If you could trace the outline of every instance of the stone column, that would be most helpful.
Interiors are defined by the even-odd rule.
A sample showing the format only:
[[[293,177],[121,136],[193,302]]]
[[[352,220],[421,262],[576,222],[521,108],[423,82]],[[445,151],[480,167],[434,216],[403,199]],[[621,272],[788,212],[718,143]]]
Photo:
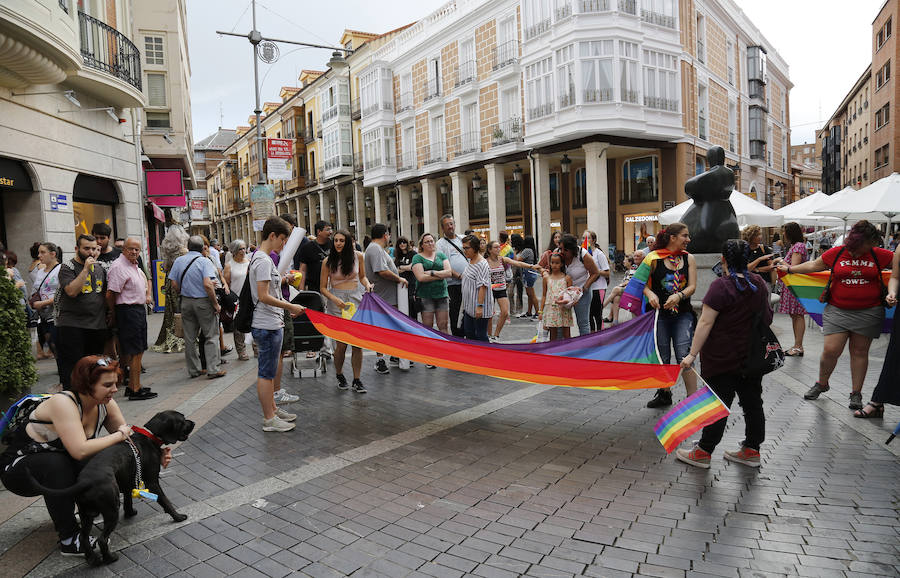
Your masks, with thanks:
[[[454,220],[458,234],[462,234],[465,230],[469,228],[469,202],[468,191],[470,180],[468,174],[461,172],[450,172],[453,203],[453,214]],[[444,232],[440,229],[440,222],[438,228],[435,234],[440,235]]]
[[[336,229],[348,229],[349,227],[347,216],[346,200],[347,196],[346,191],[340,186],[336,186],[333,195],[335,206],[335,225]]]
[[[319,193],[311,192],[308,196],[309,207],[310,217],[310,224],[312,228],[315,223],[321,219],[320,214],[320,197]]]
[[[320,219],[333,224],[330,213],[330,207],[331,199],[328,190],[324,189],[319,193],[319,217]]]
[[[535,154],[533,169],[535,173],[534,184],[535,188],[534,197],[536,215],[534,225],[534,235],[536,247],[544,247],[549,241],[551,216],[550,205],[550,187],[549,183],[550,167],[550,157],[545,154]]]
[[[497,239],[500,231],[506,228],[505,184],[504,171],[504,166],[492,163],[485,166],[487,173],[487,180],[489,211],[489,224],[490,230],[487,236],[488,240],[492,240]]]
[[[607,171],[607,155],[608,143],[591,142],[581,146],[585,152],[586,161],[587,226],[597,233],[597,242],[604,252],[608,252],[609,238],[609,221],[608,217],[609,203]],[[580,235],[580,231],[572,233]]]
[[[366,219],[365,190],[360,179],[353,183],[354,212],[355,232],[358,241],[363,245],[361,241],[367,233]]]
[[[385,223],[385,193],[387,189],[384,187],[374,186],[373,191],[374,215],[375,223]]]
[[[412,185],[398,185],[398,205],[400,220],[398,227],[397,236],[405,236],[412,241],[414,213],[412,203],[411,193]]]
[[[423,231],[431,233],[438,238],[440,233],[438,223],[438,182],[433,179],[421,179],[423,206]],[[413,242],[411,237],[409,238]]]

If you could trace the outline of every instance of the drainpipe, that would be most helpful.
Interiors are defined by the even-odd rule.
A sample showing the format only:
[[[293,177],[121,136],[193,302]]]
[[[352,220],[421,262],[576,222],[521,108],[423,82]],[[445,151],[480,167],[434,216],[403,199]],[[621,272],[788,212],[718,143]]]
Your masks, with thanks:
[[[143,244],[144,262],[150,268],[149,235],[149,230],[146,225],[145,218],[145,197],[143,171],[141,159],[141,136],[142,128],[140,118],[136,118],[135,110],[133,107],[130,112],[133,130],[132,135],[135,152],[136,172],[138,191],[139,205],[138,209],[140,218],[141,238],[147,240]]]
[[[535,240],[535,248],[541,247],[539,239],[539,233],[537,229],[538,217],[538,209],[536,193],[536,185],[535,164],[533,154],[535,148],[530,148],[527,154],[529,160],[530,166],[531,193],[532,199],[532,226],[533,236]],[[534,258],[539,258],[536,254]]]

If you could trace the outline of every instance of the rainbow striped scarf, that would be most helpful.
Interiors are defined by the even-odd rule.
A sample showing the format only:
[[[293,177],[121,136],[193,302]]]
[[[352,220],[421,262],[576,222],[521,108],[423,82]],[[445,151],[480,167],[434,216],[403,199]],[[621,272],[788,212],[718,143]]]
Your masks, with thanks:
[[[708,385],[704,383],[698,374],[698,381],[704,385],[696,392],[679,403],[658,421],[654,430],[660,442],[668,453],[672,452],[681,442],[703,427],[726,417],[730,414],[729,410]]]
[[[625,289],[620,299],[619,308],[627,310],[636,315],[645,311],[646,307],[644,300],[643,290],[649,279],[652,269],[652,265],[655,260],[662,259],[674,255],[688,254],[684,251],[670,251],[666,249],[661,249],[649,253],[635,272]]]

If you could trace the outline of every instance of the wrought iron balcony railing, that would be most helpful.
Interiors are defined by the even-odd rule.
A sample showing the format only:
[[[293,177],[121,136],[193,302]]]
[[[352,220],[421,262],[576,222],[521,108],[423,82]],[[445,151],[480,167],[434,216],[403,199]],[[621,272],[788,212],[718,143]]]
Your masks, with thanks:
[[[142,78],[140,64],[140,54],[137,48],[129,39],[114,28],[97,19],[79,11],[80,43],[80,51],[86,66],[109,74],[129,84],[138,90],[142,90]]]
[[[494,71],[509,65],[518,63],[519,59],[519,42],[516,40],[511,40],[500,44],[493,49],[493,60],[492,67]]]
[[[460,63],[456,68],[455,73],[454,86],[458,87],[473,81],[477,80],[477,70],[476,63],[474,60],[471,60]]]

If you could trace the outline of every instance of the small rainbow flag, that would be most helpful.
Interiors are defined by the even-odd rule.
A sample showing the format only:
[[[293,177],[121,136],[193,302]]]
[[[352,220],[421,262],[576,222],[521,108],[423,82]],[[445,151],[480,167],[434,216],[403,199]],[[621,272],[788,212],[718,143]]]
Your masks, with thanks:
[[[649,252],[632,277],[621,296],[619,307],[629,311],[633,314],[640,314],[645,310],[643,290],[650,276],[653,261],[665,258],[671,255],[681,253],[671,251],[664,249]]]
[[[704,383],[698,373],[698,381],[704,385],[696,392],[679,403],[658,421],[654,429],[660,442],[669,454],[684,440],[703,427],[728,416],[729,410],[708,385]]]
[[[592,255],[593,248],[591,244],[589,242],[587,237],[583,238],[582,248]]]
[[[826,304],[819,300],[827,284],[830,272],[824,271],[809,274],[785,273],[779,273],[781,279],[784,284],[798,300],[810,316],[820,327],[823,323],[822,316]],[[886,309],[885,323],[882,332],[889,333],[892,327],[896,307]],[[883,281],[886,287],[890,281],[891,270],[882,271]]]

